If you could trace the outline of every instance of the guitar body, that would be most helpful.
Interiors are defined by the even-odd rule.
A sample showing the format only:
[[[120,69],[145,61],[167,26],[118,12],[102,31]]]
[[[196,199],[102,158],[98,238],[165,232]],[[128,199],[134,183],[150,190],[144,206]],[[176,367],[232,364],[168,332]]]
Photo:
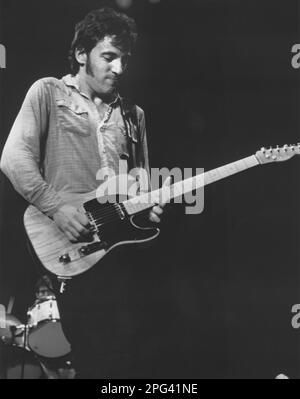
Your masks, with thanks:
[[[146,227],[140,227],[134,223],[134,217],[131,217],[109,223],[103,224],[94,235],[92,241],[76,243],[71,243],[63,232],[57,227],[56,223],[33,206],[31,204],[24,213],[24,226],[33,248],[37,256],[45,268],[52,273],[60,277],[70,277],[81,274],[91,268],[113,249],[122,245],[133,244],[140,244],[148,242],[152,240],[158,236],[160,231],[158,228]],[[95,199],[95,192],[84,195],[80,194],[71,196],[65,195],[63,199],[67,199],[68,203],[79,209],[82,208],[82,204],[91,199]],[[105,212],[105,204],[97,204],[99,210],[102,206]]]

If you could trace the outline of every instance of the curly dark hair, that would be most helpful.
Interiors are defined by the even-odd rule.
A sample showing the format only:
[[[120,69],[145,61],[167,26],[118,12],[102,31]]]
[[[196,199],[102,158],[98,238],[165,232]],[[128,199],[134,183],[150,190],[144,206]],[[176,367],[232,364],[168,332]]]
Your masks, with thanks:
[[[114,36],[114,45],[120,48],[124,51],[130,51],[133,47],[137,38],[137,32],[136,25],[133,19],[122,13],[120,13],[109,7],[103,7],[103,8],[91,11],[85,16],[83,20],[76,24],[75,29],[75,33],[69,53],[69,60],[72,74],[75,75],[79,69],[79,64],[75,56],[75,50],[81,50],[89,54],[94,47],[106,36]]]

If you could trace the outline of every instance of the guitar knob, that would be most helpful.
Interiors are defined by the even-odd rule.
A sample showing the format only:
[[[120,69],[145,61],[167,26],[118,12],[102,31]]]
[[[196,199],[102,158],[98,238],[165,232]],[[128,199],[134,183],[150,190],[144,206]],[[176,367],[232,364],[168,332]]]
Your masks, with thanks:
[[[89,249],[88,246],[83,246],[79,249],[79,253],[84,256],[88,254],[89,253]]]
[[[69,254],[65,254],[63,255],[59,258],[59,261],[64,264],[66,264],[70,262],[71,262],[71,258],[70,258]]]

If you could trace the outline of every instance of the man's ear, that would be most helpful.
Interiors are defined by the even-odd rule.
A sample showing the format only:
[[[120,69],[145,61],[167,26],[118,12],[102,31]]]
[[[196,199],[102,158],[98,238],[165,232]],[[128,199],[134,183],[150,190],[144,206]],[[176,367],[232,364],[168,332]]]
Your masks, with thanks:
[[[81,66],[85,65],[87,60],[87,55],[85,51],[81,49],[76,49],[75,52],[75,57],[77,61],[80,65]]]

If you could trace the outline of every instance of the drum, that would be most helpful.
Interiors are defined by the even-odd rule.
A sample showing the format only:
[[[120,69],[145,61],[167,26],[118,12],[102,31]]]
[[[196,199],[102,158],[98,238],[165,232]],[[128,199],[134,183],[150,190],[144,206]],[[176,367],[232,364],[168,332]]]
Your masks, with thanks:
[[[32,351],[41,356],[48,358],[56,358],[64,356],[70,353],[71,349],[70,345],[65,336],[62,329],[58,307],[55,297],[48,297],[42,300],[38,300],[28,311],[28,346]]]

